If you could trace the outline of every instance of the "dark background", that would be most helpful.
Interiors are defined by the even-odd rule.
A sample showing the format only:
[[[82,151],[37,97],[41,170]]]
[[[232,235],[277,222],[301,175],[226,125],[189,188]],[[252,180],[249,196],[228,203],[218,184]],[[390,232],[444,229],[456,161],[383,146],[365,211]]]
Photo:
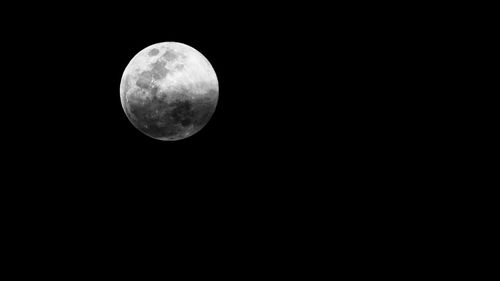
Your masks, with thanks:
[[[330,40],[327,26],[311,26],[284,16],[278,16],[278,12],[265,9],[232,11],[216,9],[216,14],[202,8],[182,13],[170,12],[164,16],[137,18],[131,10],[97,9],[93,7],[73,7],[68,10],[61,8],[56,12],[36,17],[26,16],[26,25],[11,35],[21,40],[19,44],[27,55],[20,58],[22,63],[15,64],[23,74],[32,71],[26,65],[36,65],[37,71],[22,87],[29,87],[33,94],[25,94],[21,97],[35,96],[37,102],[27,103],[44,113],[40,118],[44,125],[36,123],[32,128],[38,134],[67,148],[73,143],[82,150],[109,151],[119,151],[149,147],[157,153],[161,153],[165,148],[172,153],[182,151],[184,147],[194,149],[206,145],[214,148],[202,151],[215,151],[222,148],[226,150],[237,147],[241,152],[253,150],[267,142],[273,143],[289,134],[289,141],[294,143],[300,134],[304,140],[310,134],[306,130],[293,133],[287,130],[293,121],[284,121],[295,116],[283,116],[284,112],[291,113],[299,108],[291,108],[286,105],[309,103],[308,95],[319,85],[309,78],[327,75],[318,67],[325,58],[317,55],[327,48],[321,42]],[[146,46],[163,41],[183,42],[195,48],[208,58],[218,75],[220,86],[220,97],[217,111],[209,125],[195,137],[179,142],[160,142],[144,136],[133,127],[122,113],[118,90],[123,70],[134,55]],[[127,14],[132,20],[123,20],[120,14]],[[308,50],[309,46],[314,46],[314,51]],[[302,118],[310,118],[306,113]],[[326,54],[326,60],[332,55]]]
[[[174,7],[155,4],[154,8],[130,7],[109,7],[90,5],[30,7],[30,12],[16,14],[15,27],[6,31],[13,44],[8,60],[13,62],[11,85],[14,91],[22,94],[12,96],[15,105],[8,109],[11,120],[6,126],[15,132],[7,137],[12,146],[8,153],[12,170],[26,172],[30,176],[15,172],[17,184],[31,186],[28,193],[64,202],[102,200],[107,203],[115,197],[161,200],[179,192],[180,200],[213,200],[235,204],[290,194],[318,180],[313,174],[327,168],[322,159],[328,158],[330,133],[339,126],[318,125],[335,114],[335,108],[325,111],[324,104],[332,95],[332,87],[323,88],[323,77],[330,76],[328,65],[336,49],[329,49],[329,41],[339,35],[321,14],[316,19],[311,12],[290,6],[258,7],[215,7]],[[181,42],[198,50],[210,61],[218,76],[220,92],[216,112],[205,128],[193,136],[180,141],[164,142],[153,139],[139,132],[128,120],[122,109],[119,90],[124,69],[135,54],[149,45],[167,41]],[[61,194],[67,194],[73,200],[66,201]],[[33,186],[51,186],[40,190]]]
[[[293,206],[327,207],[331,198],[346,198],[346,203],[394,193],[392,189],[373,189],[369,183],[380,185],[418,184],[424,173],[438,173],[439,161],[430,161],[428,145],[447,146],[435,140],[447,129],[446,121],[432,119],[435,110],[449,106],[436,97],[446,89],[436,83],[443,80],[451,48],[442,43],[450,36],[451,25],[446,21],[439,25],[439,11],[425,13],[425,20],[416,8],[391,6],[361,4],[328,6],[291,4],[259,5],[232,4],[179,6],[155,3],[145,8],[143,4],[115,6],[60,4],[9,10],[13,17],[3,22],[8,76],[4,98],[4,153],[12,183],[27,189],[10,190],[71,205],[84,202],[92,202],[103,208],[132,202],[145,208],[163,206],[162,201],[171,200],[173,205],[206,206],[224,206],[226,212],[234,208],[251,209],[252,204],[270,208]],[[137,52],[152,44],[166,41],[180,42],[196,48],[210,61],[218,77],[220,92],[216,112],[205,128],[193,136],[180,141],[162,142],[144,135],[129,122],[121,106],[119,87],[124,69]]]
[[[450,142],[442,138],[455,115],[434,118],[451,106],[447,95],[446,67],[459,65],[451,55],[454,47],[444,44],[454,28],[454,22],[443,20],[442,14],[450,14],[450,8],[425,7],[354,3],[349,6],[311,3],[223,3],[217,4],[139,2],[114,4],[25,4],[21,7],[5,7],[1,21],[4,72],[2,107],[2,207],[7,243],[15,248],[12,261],[49,261],[59,271],[76,254],[86,261],[72,265],[85,273],[94,268],[126,273],[135,269],[141,260],[154,269],[170,264],[166,259],[174,259],[180,266],[207,261],[219,264],[211,270],[250,272],[275,268],[295,275],[303,268],[306,276],[334,263],[327,258],[345,248],[339,259],[351,265],[364,258],[378,261],[391,243],[396,245],[395,258],[415,251],[399,246],[411,244],[425,252],[429,245],[420,237],[435,237],[436,229],[445,225],[454,209],[437,216],[432,210],[445,205],[451,194],[439,188],[449,183],[446,172]],[[214,116],[204,129],[189,138],[173,142],[157,141],[141,133],[130,123],[122,109],[119,90],[124,69],[135,54],[151,44],[167,41],[182,42],[200,51],[213,65],[219,81],[219,101]],[[419,227],[434,219],[434,229],[428,232]],[[53,263],[49,254],[57,255]]]
[[[146,200],[160,200],[172,193],[185,194],[185,201],[193,195],[236,204],[269,198],[271,202],[287,196],[322,199],[320,194],[333,191],[328,187],[372,180],[393,170],[408,152],[406,142],[419,135],[406,130],[414,125],[405,115],[412,111],[412,95],[420,90],[404,66],[425,62],[424,50],[431,47],[418,40],[419,28],[411,19],[412,11],[403,7],[400,13],[393,13],[385,6],[355,5],[350,6],[254,5],[199,5],[179,7],[155,3],[152,8],[139,5],[109,6],[81,5],[30,7],[29,12],[18,13],[4,36],[11,39],[6,58],[11,64],[9,85],[15,94],[5,106],[11,121],[4,125],[14,132],[4,137],[13,144],[7,153],[14,171],[30,171],[31,177],[16,173],[18,181],[43,185],[50,184],[56,193],[73,191],[69,186],[80,188],[87,198],[142,197]],[[212,119],[205,128],[193,136],[180,141],[164,142],[145,136],[130,123],[122,109],[119,91],[121,76],[130,59],[139,51],[152,44],[166,41],[180,42],[194,47],[208,59],[216,71],[220,88],[218,106]],[[389,165],[383,173],[378,170]],[[81,197],[75,192],[75,200]]]
[[[316,210],[321,214],[328,206],[318,202],[325,199],[322,194],[330,191],[331,172],[339,164],[332,164],[330,150],[343,149],[330,141],[330,134],[338,129],[338,121],[332,126],[324,123],[330,115],[340,116],[333,108],[324,108],[335,86],[323,87],[323,77],[331,75],[322,69],[333,56],[325,44],[333,37],[324,18],[313,24],[303,17],[307,11],[289,11],[289,7],[245,6],[203,7],[199,6],[185,7],[144,3],[127,7],[79,6],[30,7],[29,12],[18,13],[6,32],[12,46],[8,46],[11,93],[4,104],[6,119],[4,130],[8,145],[4,146],[4,160],[8,166],[5,172],[4,207],[8,218],[19,232],[12,230],[13,236],[24,237],[25,244],[44,248],[47,244],[34,241],[30,233],[37,232],[41,239],[65,241],[86,237],[77,244],[85,253],[90,248],[102,254],[102,247],[126,256],[130,246],[119,249],[129,235],[151,233],[151,237],[143,240],[145,244],[159,242],[155,247],[163,247],[170,241],[193,240],[188,247],[208,247],[206,251],[214,251],[219,239],[237,239],[241,232],[259,237],[255,224],[275,229],[298,219],[312,221],[301,213]],[[166,41],[182,42],[200,51],[214,67],[219,83],[219,102],[211,121],[197,134],[180,141],[162,142],[142,134],[130,123],[123,110],[120,99],[120,82],[124,69],[136,53],[152,44]],[[166,240],[155,235],[179,237]],[[251,242],[248,247],[257,246],[258,242]]]
[[[5,58],[9,78],[4,102],[6,150],[5,154],[17,180],[29,184],[52,185],[56,192],[73,190],[67,186],[80,186],[91,191],[88,197],[136,196],[154,199],[178,192],[238,203],[231,194],[249,202],[255,199],[309,196],[320,200],[323,192],[352,190],[343,188],[332,190],[329,186],[343,186],[386,178],[392,183],[414,171],[401,164],[417,155],[426,155],[425,147],[435,141],[434,137],[419,133],[423,129],[438,135],[447,124],[437,122],[439,129],[429,125],[430,116],[443,105],[436,94],[446,89],[436,83],[442,80],[450,49],[442,43],[449,36],[451,28],[447,21],[439,22],[440,10],[429,10],[423,19],[417,8],[392,6],[361,4],[327,6],[294,4],[254,5],[233,4],[181,5],[146,4],[110,6],[89,4],[50,4],[39,7],[30,5],[29,9],[11,8],[12,20],[4,18]],[[203,130],[184,140],[172,142],[154,140],[135,129],[123,112],[119,92],[120,79],[130,59],[139,51],[153,43],[175,41],[192,46],[208,58],[216,71],[220,89],[218,105],[213,118]]]

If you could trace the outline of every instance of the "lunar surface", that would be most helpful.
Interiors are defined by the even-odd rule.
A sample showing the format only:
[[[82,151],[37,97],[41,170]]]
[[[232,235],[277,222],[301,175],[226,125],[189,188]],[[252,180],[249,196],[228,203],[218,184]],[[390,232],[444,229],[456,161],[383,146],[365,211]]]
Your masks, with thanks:
[[[180,140],[192,135],[201,130],[211,118],[215,110],[218,99],[218,81],[214,70],[208,60],[199,52],[193,48],[182,43],[170,42],[165,42],[152,45],[144,49],[134,56],[126,68],[123,74],[120,87],[121,100],[124,111],[128,118],[135,127],[146,135],[159,140]]]

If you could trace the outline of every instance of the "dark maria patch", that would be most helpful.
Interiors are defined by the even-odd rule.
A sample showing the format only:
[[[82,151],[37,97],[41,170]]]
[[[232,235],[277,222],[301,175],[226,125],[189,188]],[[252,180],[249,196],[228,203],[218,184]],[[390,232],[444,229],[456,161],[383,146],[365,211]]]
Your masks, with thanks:
[[[155,56],[159,54],[159,50],[155,48],[151,49],[148,53],[149,56]]]

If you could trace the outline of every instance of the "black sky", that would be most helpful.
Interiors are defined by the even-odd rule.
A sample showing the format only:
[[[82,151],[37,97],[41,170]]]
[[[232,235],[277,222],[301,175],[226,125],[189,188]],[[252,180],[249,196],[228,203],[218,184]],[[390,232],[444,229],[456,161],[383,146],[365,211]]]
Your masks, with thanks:
[[[13,60],[12,81],[14,102],[7,103],[10,121],[6,125],[12,133],[6,137],[14,146],[11,152],[12,166],[33,171],[41,182],[52,181],[56,186],[79,184],[104,188],[103,192],[109,196],[121,187],[129,191],[150,190],[154,192],[186,191],[187,186],[202,194],[215,188],[219,194],[243,188],[241,192],[250,194],[256,189],[278,195],[293,193],[292,189],[322,184],[329,174],[344,176],[373,163],[363,161],[368,155],[382,153],[377,147],[385,131],[384,124],[377,121],[377,103],[384,103],[388,98],[376,99],[374,94],[386,91],[380,87],[374,92],[370,88],[384,83],[377,76],[381,69],[373,66],[384,61],[390,25],[379,24],[381,16],[371,13],[370,7],[306,6],[286,4],[266,5],[239,5],[176,7],[155,3],[153,7],[137,5],[109,6],[83,5],[30,7],[29,12],[12,11],[16,16],[5,36],[10,40],[8,61]],[[203,54],[213,66],[219,81],[219,99],[216,112],[207,126],[197,134],[181,141],[163,142],[149,138],[134,128],[123,112],[119,91],[121,76],[130,59],[139,51],[153,43],[175,41],[192,46]]]

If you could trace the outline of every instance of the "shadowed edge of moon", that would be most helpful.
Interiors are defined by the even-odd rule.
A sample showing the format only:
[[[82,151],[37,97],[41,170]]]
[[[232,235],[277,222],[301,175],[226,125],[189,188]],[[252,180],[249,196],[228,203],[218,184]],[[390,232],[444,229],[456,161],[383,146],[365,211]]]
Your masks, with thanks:
[[[197,133],[206,126],[213,116],[215,112],[218,102],[218,91],[214,89],[209,89],[207,93],[199,96],[190,94],[182,90],[178,92],[169,94],[175,98],[166,103],[162,98],[154,98],[146,104],[134,104],[124,100],[126,115],[134,126],[142,133],[150,137],[160,140],[179,140],[193,135]],[[189,104],[187,111],[183,111],[181,117],[174,116],[181,105],[185,105],[185,103]],[[186,125],[180,124],[184,121],[188,121]],[[164,112],[157,115],[157,112]],[[187,114],[188,118],[183,119]]]

